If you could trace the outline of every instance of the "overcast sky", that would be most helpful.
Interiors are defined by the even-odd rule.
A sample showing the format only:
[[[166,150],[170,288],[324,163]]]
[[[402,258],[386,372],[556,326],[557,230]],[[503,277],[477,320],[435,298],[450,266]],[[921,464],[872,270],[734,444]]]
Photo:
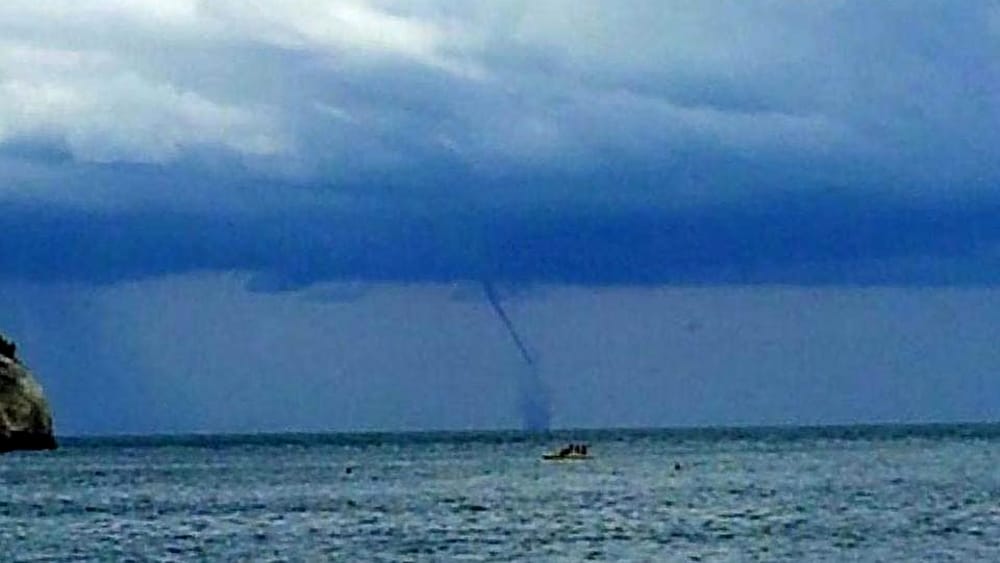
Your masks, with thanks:
[[[529,341],[553,400],[553,422],[560,426],[793,423],[893,420],[983,420],[1000,418],[1000,394],[992,380],[1000,364],[987,339],[1000,314],[994,295],[1000,272],[1000,2],[797,2],[533,1],[483,2],[324,0],[6,0],[0,11],[0,329],[16,338],[53,399],[58,429],[64,433],[518,426],[519,355],[481,295],[481,280],[497,283],[513,318]]]

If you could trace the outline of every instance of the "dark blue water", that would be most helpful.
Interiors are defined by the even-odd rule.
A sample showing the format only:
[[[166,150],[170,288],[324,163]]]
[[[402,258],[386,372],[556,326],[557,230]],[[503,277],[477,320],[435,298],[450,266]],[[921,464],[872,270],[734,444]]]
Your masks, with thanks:
[[[572,432],[544,436],[508,433],[222,436],[116,439],[63,439],[63,448],[53,453],[21,453],[0,457],[0,550],[4,561],[126,560],[427,561],[474,560],[799,561],[1000,560],[1000,425],[724,430]],[[596,458],[588,462],[540,462],[540,453],[570,440],[588,441]]]

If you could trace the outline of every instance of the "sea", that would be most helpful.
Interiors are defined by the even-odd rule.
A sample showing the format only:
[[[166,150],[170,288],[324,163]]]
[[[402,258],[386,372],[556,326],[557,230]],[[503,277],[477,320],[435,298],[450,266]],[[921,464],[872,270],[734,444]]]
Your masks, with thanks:
[[[1000,560],[1000,425],[931,425],[568,431],[545,433],[502,432],[233,435],[95,438],[63,438],[58,451],[0,455],[0,561],[996,561]],[[592,460],[544,462],[540,455],[571,442],[589,444]]]

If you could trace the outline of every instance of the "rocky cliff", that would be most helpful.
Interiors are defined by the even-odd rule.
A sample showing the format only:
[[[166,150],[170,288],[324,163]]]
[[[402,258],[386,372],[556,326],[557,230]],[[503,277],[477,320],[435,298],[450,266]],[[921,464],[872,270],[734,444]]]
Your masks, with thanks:
[[[16,347],[0,335],[0,453],[16,450],[33,450],[54,449],[56,444],[53,434],[51,413],[41,387],[31,374],[16,358]]]

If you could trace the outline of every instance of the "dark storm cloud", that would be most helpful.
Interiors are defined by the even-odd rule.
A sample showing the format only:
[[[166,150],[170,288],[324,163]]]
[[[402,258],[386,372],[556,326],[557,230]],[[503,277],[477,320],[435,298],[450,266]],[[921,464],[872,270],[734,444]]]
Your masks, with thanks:
[[[0,6],[0,244],[2,277],[103,283],[200,270],[249,272],[254,291],[290,290],[327,280],[411,282],[478,279],[594,285],[679,283],[896,284],[995,283],[1000,139],[1000,10],[996,3],[847,3],[529,2],[462,4],[432,2],[159,0],[17,2]]]
[[[260,291],[295,290],[323,281],[396,282],[486,280],[518,284],[534,282],[585,285],[723,284],[974,285],[1000,282],[1000,202],[925,206],[836,194],[789,195],[683,210],[641,208],[610,210],[598,207],[460,209],[429,214],[418,209],[331,210],[246,216],[153,211],[110,212],[0,205],[0,253],[5,257],[1,275],[8,279],[61,280],[107,283],[167,274],[212,270],[252,272],[248,287]]]

